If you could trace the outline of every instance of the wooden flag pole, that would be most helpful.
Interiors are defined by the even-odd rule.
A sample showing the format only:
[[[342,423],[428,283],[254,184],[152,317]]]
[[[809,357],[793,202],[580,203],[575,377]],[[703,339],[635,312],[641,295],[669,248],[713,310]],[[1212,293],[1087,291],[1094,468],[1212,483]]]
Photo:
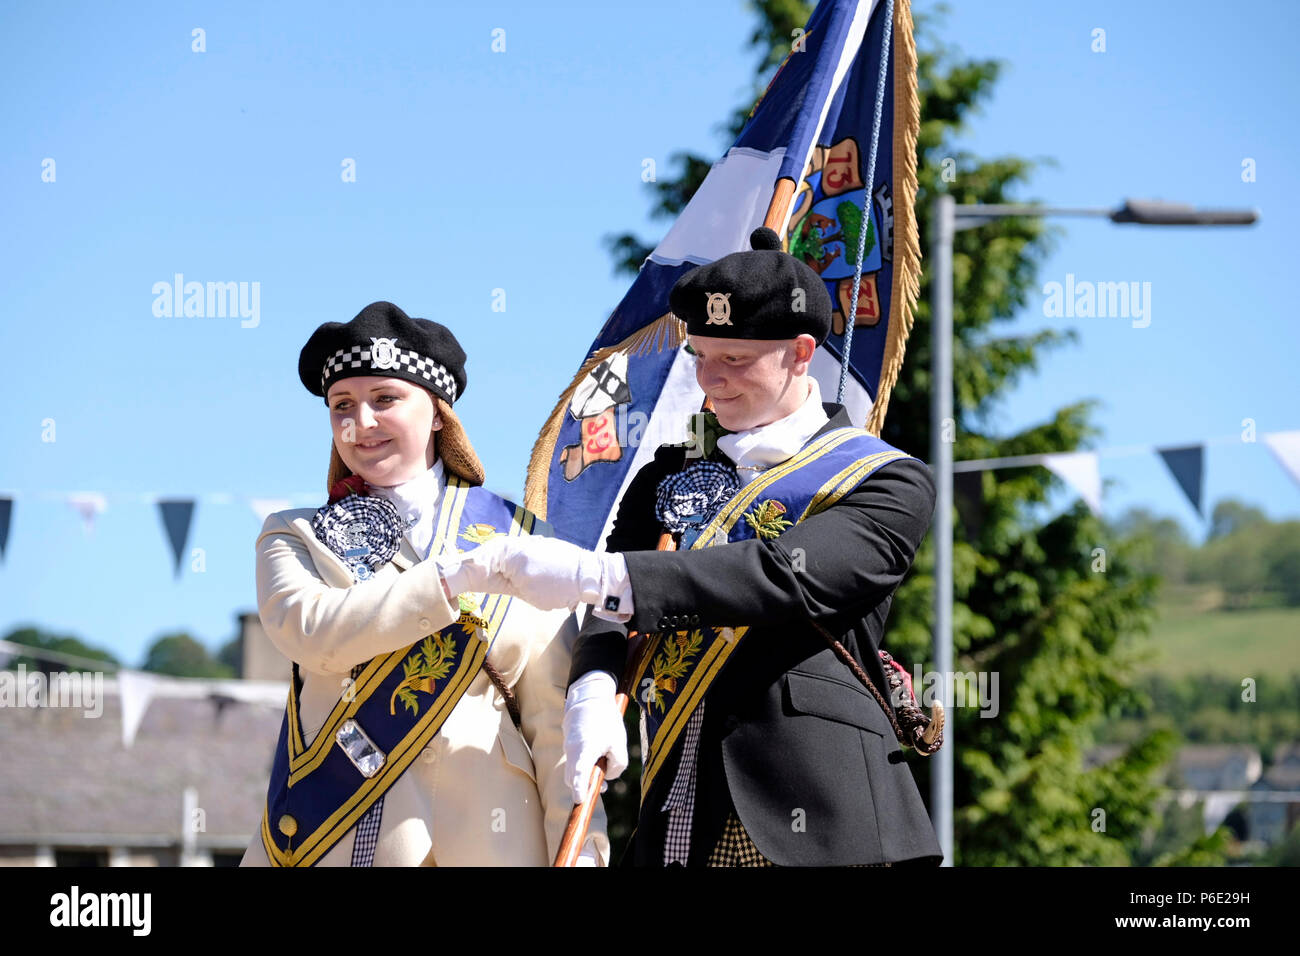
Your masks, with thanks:
[[[607,758],[602,756],[595,764],[582,802],[571,811],[553,867],[571,867],[575,865],[588,830],[607,767]],[[641,670],[645,657],[652,653],[653,642],[637,631],[629,631],[629,641],[631,649],[628,662],[618,686],[615,701],[620,717],[625,714],[633,692],[632,682]],[[670,551],[676,548],[671,534],[664,532],[661,536],[657,550]]]

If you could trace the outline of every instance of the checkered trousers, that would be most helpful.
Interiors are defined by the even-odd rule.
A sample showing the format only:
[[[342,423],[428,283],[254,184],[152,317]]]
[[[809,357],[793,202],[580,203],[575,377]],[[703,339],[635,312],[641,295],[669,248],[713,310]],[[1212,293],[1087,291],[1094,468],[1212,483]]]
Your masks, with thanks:
[[[721,834],[710,855],[707,865],[711,867],[775,867],[776,865],[762,855],[733,810],[728,817]],[[851,864],[852,867],[889,867],[893,865],[887,862],[874,864]]]

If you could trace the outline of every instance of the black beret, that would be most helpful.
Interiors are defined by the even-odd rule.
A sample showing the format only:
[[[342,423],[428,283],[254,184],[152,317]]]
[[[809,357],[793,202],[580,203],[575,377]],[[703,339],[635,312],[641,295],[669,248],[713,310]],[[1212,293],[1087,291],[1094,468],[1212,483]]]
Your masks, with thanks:
[[[450,330],[436,322],[421,318],[412,318],[393,303],[381,301],[368,305],[348,323],[328,322],[318,327],[300,353],[299,373],[302,383],[314,395],[325,397],[332,381],[353,376],[401,377],[422,386],[452,404],[465,392],[465,353]]]
[[[748,339],[790,339],[806,332],[821,345],[831,329],[831,301],[821,277],[803,261],[781,250],[781,240],[771,228],[761,227],[750,234],[751,251],[736,252],[689,271],[678,280],[670,292],[670,309],[686,323],[689,334]]]

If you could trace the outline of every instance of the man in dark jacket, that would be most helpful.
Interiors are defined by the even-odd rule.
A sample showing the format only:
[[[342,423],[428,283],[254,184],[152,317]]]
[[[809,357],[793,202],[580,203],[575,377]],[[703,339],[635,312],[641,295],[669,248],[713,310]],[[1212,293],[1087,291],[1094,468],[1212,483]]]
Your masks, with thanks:
[[[809,622],[815,621],[840,640],[880,689],[889,692],[877,651],[894,592],[908,570],[933,513],[935,490],[927,466],[909,457],[889,462],[833,506],[794,525],[770,541],[757,537],[704,551],[654,552],[662,529],[655,515],[655,490],[662,479],[683,469],[688,449],[665,445],[628,486],[606,550],[624,554],[636,609],[625,625],[589,616],[575,646],[570,684],[593,672],[622,674],[629,630],[669,632],[706,625],[750,628],[707,691],[697,759],[689,863],[708,863],[726,834],[726,846],[742,842],[733,814],[763,858],[781,865],[871,864],[940,857],[936,837],[889,721],[877,703]],[[684,746],[681,740],[645,795],[629,860],[639,865],[662,865],[671,814],[663,810]],[[829,419],[813,438],[850,424],[841,405],[817,404]],[[645,705],[644,678],[638,681],[638,699]]]
[[[671,291],[672,312],[685,321],[698,381],[714,412],[688,445],[662,446],[627,486],[603,555],[554,539],[494,542],[479,560],[495,584],[540,606],[581,601],[593,605],[575,645],[565,717],[566,751],[575,799],[581,798],[596,758],[607,756],[611,777],[626,767],[625,733],[614,702],[615,683],[625,666],[629,629],[649,635],[652,652],[642,660],[634,691],[643,713],[642,804],[627,861],[637,865],[889,865],[904,862],[938,863],[942,852],[886,713],[829,643],[837,640],[887,699],[890,691],[878,653],[893,593],[909,569],[932,517],[936,495],[927,465],[851,424],[843,406],[824,403],[809,369],[814,351],[830,330],[830,300],[816,272],[783,251],[771,230],[757,230],[749,250],[688,272]],[[680,550],[654,550],[666,530]]]

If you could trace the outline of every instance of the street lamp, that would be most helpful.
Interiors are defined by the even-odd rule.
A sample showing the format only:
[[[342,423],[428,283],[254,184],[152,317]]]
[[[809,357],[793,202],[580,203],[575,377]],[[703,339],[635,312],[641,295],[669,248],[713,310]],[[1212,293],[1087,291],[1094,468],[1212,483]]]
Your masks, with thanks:
[[[931,460],[936,486],[936,506],[933,525],[935,565],[933,656],[938,678],[937,687],[946,706],[952,667],[952,473],[952,441],[944,441],[945,423],[953,419],[952,380],[952,246],[954,233],[1005,217],[1083,217],[1106,218],[1115,223],[1163,226],[1212,226],[1253,224],[1259,219],[1257,210],[1200,210],[1188,205],[1154,200],[1126,200],[1120,208],[1084,207],[1052,207],[1030,204],[972,204],[958,206],[951,195],[937,196],[932,219],[932,380]],[[953,865],[953,756],[956,724],[954,712],[945,723],[945,745],[932,758],[931,813],[944,858],[943,866]]]
[[[1106,218],[1115,223],[1125,223],[1164,226],[1250,225],[1258,221],[1258,211],[1251,209],[1198,209],[1186,204],[1152,200],[1128,199],[1120,207],[1113,209],[1102,207],[1053,207],[1031,204],[973,204],[957,206],[950,198],[940,196],[938,201],[948,200],[955,210],[954,231],[959,231],[996,219],[1014,216],[1055,217],[1083,217]]]

